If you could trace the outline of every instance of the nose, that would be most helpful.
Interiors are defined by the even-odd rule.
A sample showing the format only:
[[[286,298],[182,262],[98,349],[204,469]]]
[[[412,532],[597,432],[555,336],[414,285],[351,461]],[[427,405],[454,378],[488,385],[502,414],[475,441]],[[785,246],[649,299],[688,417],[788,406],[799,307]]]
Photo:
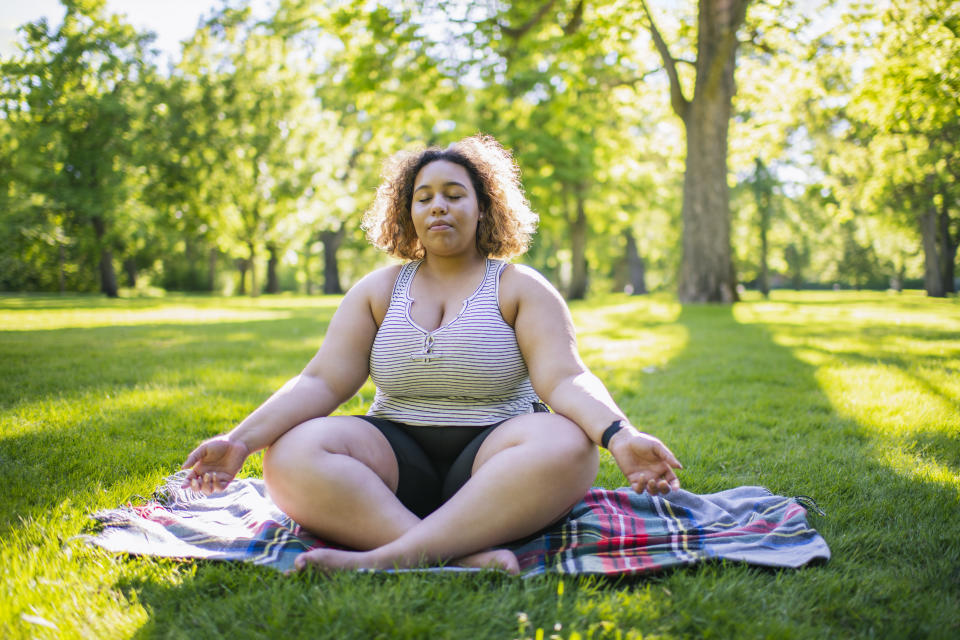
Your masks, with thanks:
[[[447,207],[445,200],[441,195],[438,195],[432,200],[430,208],[431,213],[446,213]]]

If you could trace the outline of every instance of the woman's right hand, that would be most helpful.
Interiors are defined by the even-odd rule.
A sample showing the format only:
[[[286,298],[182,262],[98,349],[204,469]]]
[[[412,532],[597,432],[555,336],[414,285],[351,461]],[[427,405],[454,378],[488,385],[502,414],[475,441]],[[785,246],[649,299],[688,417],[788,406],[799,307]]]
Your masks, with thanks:
[[[219,436],[204,442],[191,452],[181,468],[190,470],[181,487],[190,487],[207,495],[224,490],[234,478],[242,467],[245,460],[251,452],[243,442],[231,440],[226,436]]]

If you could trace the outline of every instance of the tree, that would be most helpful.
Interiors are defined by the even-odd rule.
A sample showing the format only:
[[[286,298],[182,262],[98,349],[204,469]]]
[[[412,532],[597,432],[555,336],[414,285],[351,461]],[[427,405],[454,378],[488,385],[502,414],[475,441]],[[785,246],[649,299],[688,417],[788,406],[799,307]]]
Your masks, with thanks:
[[[913,237],[923,251],[924,286],[929,296],[943,296],[953,291],[957,248],[960,243],[960,154],[956,142],[960,137],[960,21],[947,0],[898,0],[889,3],[853,5],[844,19],[845,28],[819,42],[818,71],[821,90],[809,99],[808,128],[817,138],[815,153],[824,175],[823,187],[836,202],[843,220],[854,218],[862,233],[873,218],[886,222],[880,235],[889,239],[889,226],[900,226],[902,236]],[[887,264],[893,280],[901,280],[911,253],[898,242],[883,241],[882,246],[894,255],[875,256],[874,265]],[[848,240],[840,257],[858,254]],[[844,260],[845,264],[865,264],[864,260]],[[857,65],[848,62],[856,55]]]
[[[736,278],[731,254],[729,192],[727,177],[728,135],[732,100],[735,92],[734,75],[738,45],[737,31],[745,23],[748,0],[699,0],[696,59],[692,63],[696,71],[692,95],[688,97],[678,70],[681,61],[672,54],[646,2],[641,0],[653,41],[660,55],[669,80],[671,106],[682,121],[686,132],[686,169],[684,177],[682,214],[683,224],[683,253],[679,289],[679,300],[686,302],[731,302],[737,299]]]
[[[204,208],[218,212],[208,218],[221,246],[235,255],[240,275],[240,293],[248,291],[246,275],[250,274],[249,293],[260,294],[258,260],[264,252],[267,256],[266,292],[273,293],[279,289],[278,265],[289,244],[303,233],[297,224],[287,224],[299,211],[312,210],[314,199],[330,202],[327,180],[338,164],[345,162],[334,117],[316,97],[309,61],[290,47],[286,35],[273,32],[270,22],[255,19],[248,4],[214,13],[188,46],[177,74],[194,97],[190,102],[178,105],[196,116],[195,122],[178,118],[187,124],[173,154],[203,174]]]
[[[760,270],[758,278],[758,287],[764,297],[769,297],[770,288],[769,277],[768,256],[769,250],[768,239],[774,206],[774,187],[776,182],[761,157],[756,157],[754,171],[748,181],[748,185],[753,193],[757,212],[757,227],[760,243]]]
[[[846,112],[856,123],[850,132],[865,149],[870,170],[864,193],[875,204],[898,213],[919,229],[924,255],[924,284],[928,295],[941,297],[955,291],[955,265],[960,236],[960,132],[960,20],[952,3],[942,0],[899,0],[879,14],[882,27],[878,32],[873,66],[868,69]]]
[[[14,173],[29,207],[36,212],[41,238],[58,249],[63,283],[63,251],[68,243],[97,268],[101,292],[114,298],[119,294],[114,265],[115,253],[122,250],[123,238],[116,221],[134,204],[139,172],[133,169],[133,130],[142,110],[141,79],[152,71],[143,51],[152,36],[139,33],[118,18],[106,14],[105,0],[62,0],[67,12],[61,25],[55,31],[43,20],[23,26],[23,55],[2,63],[4,83],[3,111],[24,155],[17,157]]]

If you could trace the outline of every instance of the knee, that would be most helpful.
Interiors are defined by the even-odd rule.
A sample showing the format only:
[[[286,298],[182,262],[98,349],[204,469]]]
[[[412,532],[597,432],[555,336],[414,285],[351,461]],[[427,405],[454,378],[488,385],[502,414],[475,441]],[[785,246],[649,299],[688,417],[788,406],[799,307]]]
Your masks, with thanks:
[[[264,477],[268,482],[280,480],[291,473],[295,474],[306,465],[327,451],[327,447],[321,426],[314,421],[310,421],[294,427],[282,435],[265,450],[263,457],[263,469]]]
[[[544,433],[537,434],[542,442],[549,442],[553,455],[559,464],[566,466],[571,465],[588,470],[592,469],[594,474],[599,466],[599,454],[596,446],[576,423],[562,416],[552,416],[551,423]]]

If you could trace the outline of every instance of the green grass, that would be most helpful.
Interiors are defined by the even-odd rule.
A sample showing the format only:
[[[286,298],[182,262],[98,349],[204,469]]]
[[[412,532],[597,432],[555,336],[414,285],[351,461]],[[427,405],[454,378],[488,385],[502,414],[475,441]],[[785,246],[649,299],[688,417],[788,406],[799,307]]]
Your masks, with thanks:
[[[573,306],[584,356],[635,422],[662,436],[686,466],[680,477],[687,489],[703,494],[745,484],[766,486],[778,494],[814,496],[828,516],[810,516],[833,550],[829,564],[793,571],[773,571],[732,564],[694,567],[627,581],[548,577],[524,580],[497,575],[283,575],[258,567],[113,556],[73,539],[89,525],[88,513],[149,494],[199,440],[229,428],[304,364],[317,347],[338,298],[215,299],[190,296],[112,301],[89,297],[6,297],[0,305],[0,637],[234,637],[681,638],[959,637],[960,633],[960,305],[957,300],[928,300],[918,293],[775,293],[770,302],[753,298],[732,307],[680,306],[670,299],[612,296]],[[605,453],[598,485],[620,486],[623,481]],[[369,385],[344,411],[362,411],[373,395]],[[243,473],[259,474],[259,457],[253,457]]]

